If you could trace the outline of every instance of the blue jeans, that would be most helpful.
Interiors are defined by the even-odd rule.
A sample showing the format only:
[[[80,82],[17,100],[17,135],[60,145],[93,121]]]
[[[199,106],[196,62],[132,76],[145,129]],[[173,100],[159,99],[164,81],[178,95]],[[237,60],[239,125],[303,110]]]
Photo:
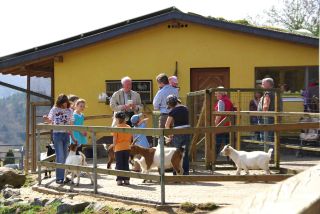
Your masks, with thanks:
[[[225,145],[229,144],[229,133],[222,133],[220,134],[216,134],[216,158],[220,152],[222,148],[221,148],[223,144]]]
[[[56,163],[65,163],[68,153],[69,138],[69,134],[67,133],[53,133],[53,139],[56,155]],[[56,180],[63,180],[64,178],[64,174],[65,170],[63,169],[58,169],[57,167],[56,172]]]
[[[274,132],[272,131],[264,131],[260,132],[260,137],[261,141],[266,142],[274,142]],[[274,124],[274,118],[272,117],[260,117],[259,120],[259,124]],[[264,146],[264,151],[267,152],[269,148],[269,147],[266,143]]]
[[[174,135],[173,140],[173,145],[177,148],[182,148],[184,145],[184,155],[182,167],[184,171],[183,175],[189,175],[189,147],[191,138],[190,135],[186,134],[181,134],[183,135]],[[174,170],[173,174],[176,175],[176,173]]]

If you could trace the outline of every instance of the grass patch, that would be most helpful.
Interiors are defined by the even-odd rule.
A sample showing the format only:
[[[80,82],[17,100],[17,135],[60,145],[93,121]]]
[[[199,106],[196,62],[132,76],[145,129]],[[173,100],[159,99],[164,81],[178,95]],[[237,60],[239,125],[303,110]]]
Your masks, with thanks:
[[[56,214],[57,210],[57,207],[62,203],[58,201],[53,203],[49,206],[44,207],[31,205],[29,204],[20,204],[18,203],[11,206],[1,206],[0,209],[0,214],[10,214],[14,213],[29,214]]]
[[[138,211],[132,209],[118,208],[114,208],[107,206],[105,207],[98,212],[90,212],[86,211],[82,213],[85,214],[90,214],[97,213],[102,214],[106,213],[111,214],[142,214],[146,212],[144,210]]]
[[[26,180],[23,186],[24,187],[30,187],[36,184],[36,181],[34,177],[31,176],[33,175],[27,175],[26,178]]]
[[[197,208],[201,210],[206,210],[211,211],[216,209],[220,207],[214,203],[200,203],[202,204],[198,204]]]
[[[180,209],[186,212],[194,212],[196,208],[196,205],[190,202],[185,202],[180,205]]]
[[[41,209],[41,207],[39,206],[34,206],[23,204],[15,204],[12,206],[4,206],[0,207],[0,213],[3,214],[9,214],[16,213],[29,214],[38,213]]]

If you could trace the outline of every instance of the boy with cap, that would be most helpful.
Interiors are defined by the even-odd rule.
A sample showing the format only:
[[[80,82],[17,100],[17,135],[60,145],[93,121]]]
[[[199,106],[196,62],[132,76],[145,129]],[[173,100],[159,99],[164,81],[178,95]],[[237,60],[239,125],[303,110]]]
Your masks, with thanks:
[[[136,114],[131,117],[131,122],[133,126],[133,128],[146,128],[147,124],[147,122],[149,118],[144,118],[143,114],[141,112],[140,114]],[[134,134],[133,137],[133,143],[135,143],[135,145],[138,145],[145,148],[150,148],[149,142],[148,141],[145,135],[141,134]]]
[[[133,126],[133,128],[146,128],[148,118],[143,118],[143,114],[141,112],[140,114],[136,114],[131,117],[131,123]],[[134,134],[133,137],[133,143],[144,148],[150,148],[150,145],[145,135],[143,134]],[[134,171],[139,172],[141,171],[139,163],[135,161],[134,163],[133,170]],[[140,157],[137,156],[135,157],[140,159]]]

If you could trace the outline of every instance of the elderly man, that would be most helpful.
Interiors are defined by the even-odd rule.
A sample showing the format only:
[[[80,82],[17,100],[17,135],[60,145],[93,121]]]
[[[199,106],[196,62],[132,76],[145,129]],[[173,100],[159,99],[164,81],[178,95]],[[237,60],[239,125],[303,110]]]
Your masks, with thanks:
[[[128,125],[132,126],[130,119],[135,113],[139,113],[143,110],[143,106],[141,102],[140,94],[132,90],[132,79],[129,77],[123,77],[121,80],[122,88],[114,93],[111,98],[110,101],[110,106],[114,113],[121,111],[125,112],[126,116],[126,120]],[[115,126],[115,119],[114,117],[112,124],[112,126]]]
[[[156,79],[159,87],[159,90],[153,100],[154,111],[155,110],[156,110],[160,111],[159,126],[159,128],[165,128],[165,124],[168,117],[168,114],[170,110],[167,108],[167,104],[166,101],[168,96],[170,95],[174,95],[179,98],[178,88],[172,87],[169,83],[168,76],[163,73],[158,75]]]
[[[262,87],[265,91],[263,96],[262,96],[258,105],[258,111],[264,111],[262,112],[271,111],[275,111],[275,97],[274,92],[270,91],[274,86],[274,82],[272,78],[264,78],[262,81]],[[273,142],[274,140],[274,132],[269,132],[265,131],[260,133],[262,134],[261,139],[265,142]],[[274,118],[272,117],[260,117],[259,120],[259,124],[273,124],[274,122]],[[264,151],[267,152],[269,148],[268,147],[266,143],[264,145]]]

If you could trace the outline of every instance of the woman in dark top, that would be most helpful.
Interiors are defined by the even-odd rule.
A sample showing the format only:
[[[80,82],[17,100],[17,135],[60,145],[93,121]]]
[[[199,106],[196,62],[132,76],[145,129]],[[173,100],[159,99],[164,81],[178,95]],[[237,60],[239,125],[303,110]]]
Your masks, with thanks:
[[[181,103],[175,95],[169,95],[167,98],[167,104],[169,109],[171,109],[168,116],[165,126],[165,128],[171,128],[172,126],[175,128],[185,128],[190,127],[189,122],[188,116],[189,116],[187,107],[183,105],[181,105]],[[185,152],[183,160],[183,165],[184,175],[189,175],[189,155],[188,157],[189,152],[190,136],[189,134],[181,134],[177,135],[173,135],[173,144],[176,148],[180,148],[184,147],[184,152]],[[174,174],[176,174],[175,171]]]

